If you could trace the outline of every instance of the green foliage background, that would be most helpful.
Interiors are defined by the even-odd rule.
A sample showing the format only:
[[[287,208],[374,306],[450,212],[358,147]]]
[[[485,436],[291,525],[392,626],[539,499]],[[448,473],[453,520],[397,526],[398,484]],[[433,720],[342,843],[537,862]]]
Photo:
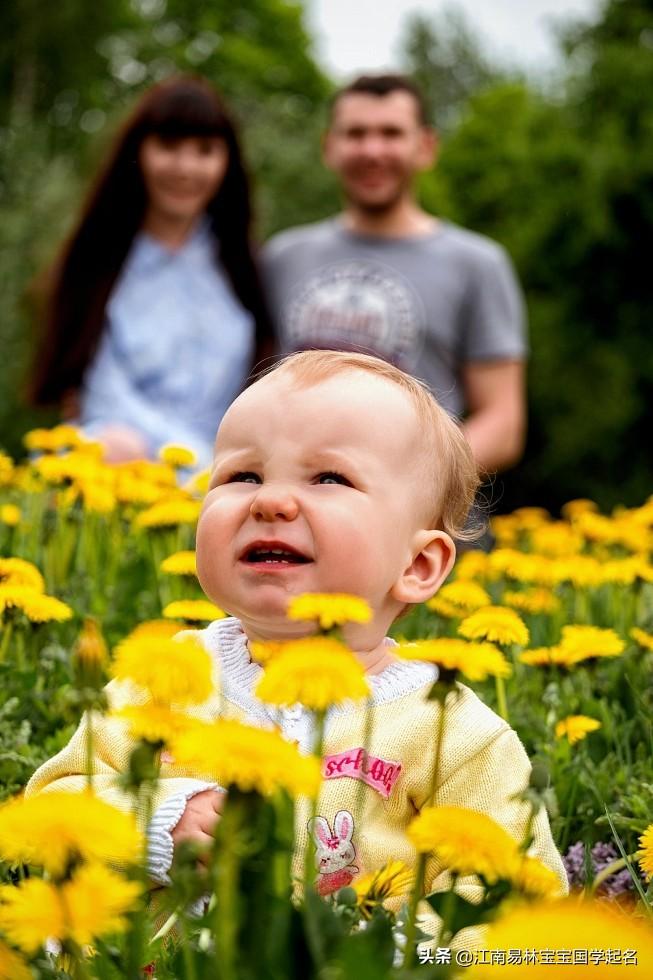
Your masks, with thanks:
[[[512,255],[525,288],[531,321],[530,434],[525,461],[494,488],[500,509],[536,502],[554,509],[566,499],[587,494],[605,506],[640,503],[653,489],[653,462],[648,448],[653,377],[653,347],[649,339],[653,292],[649,270],[653,233],[653,104],[646,94],[653,90],[653,0],[606,0],[594,24],[567,25],[560,38],[563,60],[559,77],[542,81],[521,77],[492,61],[459,14],[413,19],[403,39],[404,65],[422,84],[443,139],[439,166],[420,183],[423,201],[430,210],[500,240]],[[27,284],[71,224],[84,184],[126,108],[143,87],[177,69],[199,71],[218,83],[239,119],[256,187],[259,236],[331,213],[338,205],[337,189],[319,161],[319,136],[332,83],[315,62],[300,3],[283,0],[201,3],[197,0],[119,0],[109,5],[72,0],[44,6],[35,0],[10,0],[0,8],[0,337],[5,365],[0,377],[0,443],[16,453],[24,429],[50,419],[27,409],[21,401],[22,381],[34,340],[34,325],[23,301]]]

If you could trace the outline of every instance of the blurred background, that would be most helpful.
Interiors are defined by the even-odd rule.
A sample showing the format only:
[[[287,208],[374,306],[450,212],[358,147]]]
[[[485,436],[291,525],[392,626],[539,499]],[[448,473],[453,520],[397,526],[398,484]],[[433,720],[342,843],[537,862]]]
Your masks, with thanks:
[[[497,482],[494,493],[500,511],[529,503],[556,510],[566,499],[588,495],[604,507],[639,504],[653,492],[652,413],[653,357],[653,0],[506,0],[445,6],[435,0],[313,0],[304,4],[282,0],[118,0],[90,5],[86,0],[6,0],[0,9],[0,445],[16,455],[25,429],[55,421],[55,417],[25,407],[21,390],[35,335],[27,298],[30,281],[49,259],[75,213],[85,185],[125,110],[144,87],[176,70],[201,72],[219,86],[237,116],[255,184],[258,238],[287,226],[324,217],[339,208],[335,185],[319,162],[319,143],[328,95],[336,83],[360,70],[390,67],[413,74],[427,95],[431,117],[442,139],[440,162],[421,182],[421,200],[428,210],[498,239],[512,255],[527,295],[531,333],[529,380],[530,432],[524,462]]]

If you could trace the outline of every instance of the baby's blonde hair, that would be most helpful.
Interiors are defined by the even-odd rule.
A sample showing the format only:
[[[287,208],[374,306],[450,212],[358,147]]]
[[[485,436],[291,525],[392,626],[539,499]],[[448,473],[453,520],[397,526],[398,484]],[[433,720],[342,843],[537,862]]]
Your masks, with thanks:
[[[424,462],[427,478],[427,486],[432,488],[432,493],[427,493],[427,521],[430,529],[443,529],[458,541],[477,537],[480,529],[467,527],[467,521],[479,484],[478,470],[468,443],[459,425],[447,414],[424,384],[389,363],[368,354],[325,350],[310,350],[289,355],[272,368],[270,374],[288,374],[297,385],[307,387],[348,371],[357,370],[364,371],[395,384],[407,393],[415,408],[424,442]]]

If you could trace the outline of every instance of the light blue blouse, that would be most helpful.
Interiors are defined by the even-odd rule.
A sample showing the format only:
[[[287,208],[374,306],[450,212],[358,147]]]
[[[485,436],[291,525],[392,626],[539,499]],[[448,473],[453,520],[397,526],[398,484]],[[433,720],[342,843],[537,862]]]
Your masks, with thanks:
[[[254,317],[242,307],[228,279],[215,260],[215,241],[204,219],[182,247],[174,252],[143,231],[135,239],[107,304],[107,321],[97,353],[87,370],[82,388],[80,423],[92,435],[109,423],[123,424],[139,431],[147,439],[152,456],[166,442],[185,444],[197,453],[199,466],[209,465],[216,429],[226,409],[240,391],[251,367],[255,341]]]

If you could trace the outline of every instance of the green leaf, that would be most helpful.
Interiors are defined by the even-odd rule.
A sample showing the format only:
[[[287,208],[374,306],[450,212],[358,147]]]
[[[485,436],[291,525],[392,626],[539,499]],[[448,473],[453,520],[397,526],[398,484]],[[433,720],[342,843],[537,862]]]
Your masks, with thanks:
[[[500,899],[495,899],[474,904],[455,892],[440,892],[424,897],[430,906],[442,920],[446,917],[449,928],[454,935],[462,929],[489,921],[493,916],[494,911]],[[505,896],[501,894],[501,899]]]

